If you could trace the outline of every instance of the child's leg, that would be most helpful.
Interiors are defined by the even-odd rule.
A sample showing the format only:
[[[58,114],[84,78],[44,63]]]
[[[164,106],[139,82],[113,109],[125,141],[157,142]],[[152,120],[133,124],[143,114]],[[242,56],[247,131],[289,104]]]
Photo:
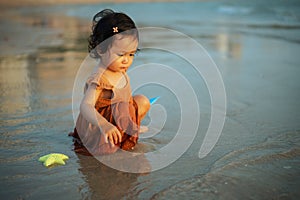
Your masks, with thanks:
[[[135,95],[137,96],[133,96],[133,100],[134,100],[138,107],[138,115],[140,119],[140,121],[145,117],[150,108],[150,103],[148,98],[142,95]],[[140,126],[140,131],[138,132],[143,133],[148,131],[148,127],[144,126]]]
[[[132,97],[134,98],[133,99],[136,103],[138,107],[138,115],[140,119],[141,120],[145,117],[150,108],[150,103],[148,98],[142,95],[136,95]]]

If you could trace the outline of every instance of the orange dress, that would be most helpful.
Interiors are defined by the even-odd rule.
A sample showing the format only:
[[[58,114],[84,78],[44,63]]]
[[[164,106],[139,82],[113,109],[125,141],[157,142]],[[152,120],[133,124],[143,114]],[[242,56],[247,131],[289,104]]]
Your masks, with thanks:
[[[87,155],[102,155],[116,152],[118,149],[129,150],[133,148],[137,143],[139,134],[140,120],[138,116],[138,108],[132,97],[129,77],[125,73],[126,85],[122,88],[117,88],[110,84],[108,80],[103,73],[103,69],[99,68],[98,71],[90,76],[86,83],[84,92],[92,84],[97,84],[97,89],[104,90],[108,90],[112,91],[112,99],[106,99],[100,94],[95,105],[96,110],[109,122],[116,126],[122,134],[122,141],[113,147],[109,143],[105,143],[104,138],[100,136],[102,134],[99,127],[87,121],[81,113],[78,116],[74,132],[68,135],[73,136],[74,146],[75,152]]]

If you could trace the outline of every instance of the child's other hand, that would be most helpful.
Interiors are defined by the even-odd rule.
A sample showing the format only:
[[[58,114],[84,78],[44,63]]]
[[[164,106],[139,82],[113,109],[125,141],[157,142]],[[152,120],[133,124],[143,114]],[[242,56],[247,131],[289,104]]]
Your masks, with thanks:
[[[121,142],[122,140],[122,136],[120,132],[117,127],[110,123],[108,123],[105,128],[104,133],[104,137],[105,143],[111,142],[110,143],[113,148],[114,146],[114,145]]]

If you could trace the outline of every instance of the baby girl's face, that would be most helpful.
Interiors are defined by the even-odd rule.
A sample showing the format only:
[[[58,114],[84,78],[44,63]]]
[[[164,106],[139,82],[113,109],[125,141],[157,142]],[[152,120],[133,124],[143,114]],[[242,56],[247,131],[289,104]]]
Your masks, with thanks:
[[[115,38],[111,46],[101,57],[101,61],[104,66],[107,66],[108,69],[115,72],[126,72],[127,70],[131,65],[138,47],[138,41],[135,36],[121,35],[120,34],[113,36],[117,38]]]

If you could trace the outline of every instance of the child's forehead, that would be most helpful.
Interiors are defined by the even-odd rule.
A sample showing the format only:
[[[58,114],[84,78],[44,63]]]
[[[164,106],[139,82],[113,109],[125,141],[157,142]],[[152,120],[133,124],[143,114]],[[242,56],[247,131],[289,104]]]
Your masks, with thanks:
[[[135,36],[127,35],[115,35],[115,37],[114,39],[111,47],[113,51],[117,51],[128,52],[136,51],[138,46],[138,41],[136,37]]]

